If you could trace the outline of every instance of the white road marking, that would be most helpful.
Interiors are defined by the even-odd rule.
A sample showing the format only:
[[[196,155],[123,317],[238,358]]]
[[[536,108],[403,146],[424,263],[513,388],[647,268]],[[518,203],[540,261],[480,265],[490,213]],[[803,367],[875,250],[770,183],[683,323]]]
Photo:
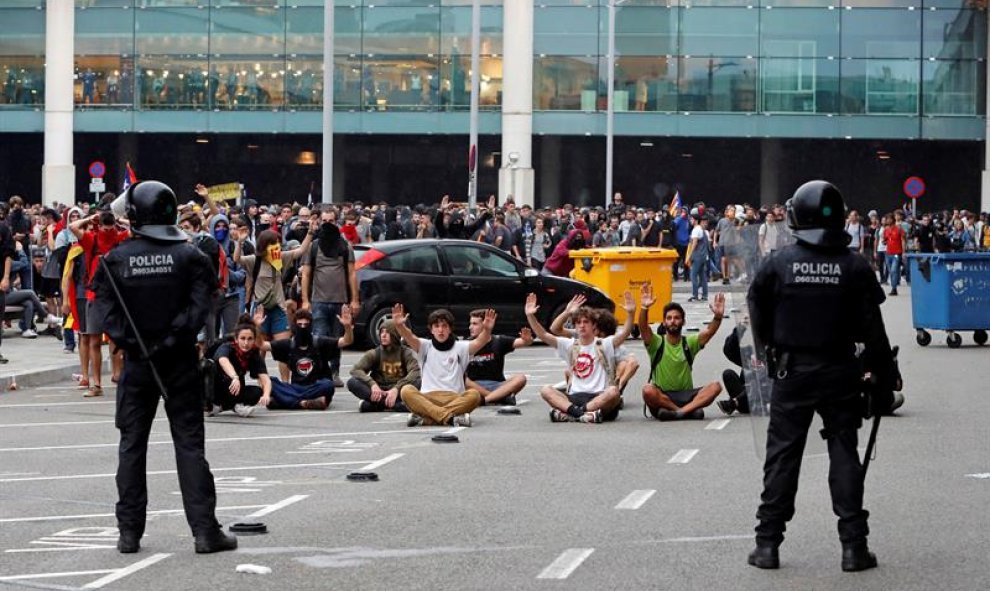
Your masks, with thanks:
[[[657,492],[655,489],[653,490],[634,490],[626,497],[615,506],[615,509],[634,510],[638,509]]]
[[[977,479],[990,479],[990,473],[975,473],[973,474],[966,474],[965,476],[970,478]]]
[[[45,516],[12,518],[0,519],[0,523],[13,523],[36,522],[89,519],[109,517],[115,517],[115,513],[101,513],[97,514],[88,514]],[[268,505],[259,505],[248,505],[224,507],[217,507],[216,511],[221,511],[257,509],[266,507]],[[169,510],[155,510],[146,512],[149,516],[156,515],[177,515],[185,513],[183,509],[173,509]],[[6,553],[15,552],[15,550],[5,550]]]
[[[462,426],[456,426],[458,427],[453,427],[444,432],[443,434],[447,435],[451,434],[455,434],[466,429],[466,427]]]
[[[359,469],[362,471],[371,471],[381,467],[387,464],[404,456],[405,454],[401,453],[397,453],[386,457],[382,459],[368,464]]]
[[[214,438],[205,439],[207,443],[218,443],[275,440],[310,438],[373,435],[402,434],[408,435],[438,431],[428,427],[414,430],[409,429],[362,432],[320,433],[264,436],[244,437]],[[117,447],[119,442],[111,443],[84,444],[72,445],[13,448],[0,448],[0,452],[44,451]],[[172,445],[171,439],[159,441],[149,441],[148,445]]]
[[[681,449],[673,456],[668,460],[667,464],[685,464],[691,461],[700,450],[698,449]]]
[[[14,408],[37,407],[54,407],[67,406],[90,405],[99,405],[116,404],[115,400],[105,400],[103,401],[85,401],[63,402],[27,403],[8,404],[0,405],[0,408]]]
[[[572,548],[565,551],[538,575],[536,579],[566,579],[594,552],[594,548]]]
[[[131,564],[130,566],[119,569],[112,573],[95,581],[89,583],[83,586],[82,589],[98,589],[163,560],[172,555],[167,553],[158,553],[138,562]]]
[[[321,413],[303,413],[296,411],[269,411],[252,418],[253,421],[260,419],[267,420],[263,417],[294,418],[309,418],[333,414],[351,414],[359,412],[355,410],[335,410],[333,411],[324,411]],[[0,424],[0,428],[19,428],[42,427],[70,425],[84,425],[113,424],[116,422],[112,419],[107,420],[77,421],[49,422],[35,422],[4,424]],[[169,421],[167,417],[154,418],[152,422],[162,422]],[[223,423],[227,421],[208,421],[207,422]]]
[[[35,397],[33,398],[62,398],[70,396],[70,394],[38,394],[33,396]]]
[[[721,430],[725,428],[732,420],[727,418],[712,420],[705,428],[705,430]]]
[[[245,517],[252,518],[259,518],[279,510],[290,505],[306,499],[310,495],[294,495],[248,515]]]
[[[299,468],[333,466],[343,466],[365,463],[361,461],[346,461],[315,463],[281,464],[236,467],[216,468],[210,468],[214,472],[233,471]],[[46,481],[84,479],[115,477],[116,473],[98,473],[94,474],[83,474],[52,476],[47,476],[0,479],[1,482]],[[176,470],[161,470],[157,471],[148,471],[146,475],[167,475],[176,474]]]
[[[88,575],[104,574],[116,572],[114,569],[102,569],[100,570],[76,571],[49,573],[40,573],[24,575],[0,576],[0,581],[6,581],[27,580],[47,578],[70,577]]]

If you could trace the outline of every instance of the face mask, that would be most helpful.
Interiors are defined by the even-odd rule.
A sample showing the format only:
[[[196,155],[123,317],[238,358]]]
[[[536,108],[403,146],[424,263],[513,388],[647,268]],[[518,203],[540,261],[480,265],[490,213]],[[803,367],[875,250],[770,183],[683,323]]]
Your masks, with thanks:
[[[261,234],[260,233],[267,230],[271,228],[271,224],[263,224],[259,223],[257,226],[257,233]]]
[[[295,324],[293,332],[296,345],[303,347],[308,347],[312,342],[312,326],[308,324],[304,326],[296,325]]]
[[[224,242],[227,238],[229,234],[229,228],[216,228],[214,232],[214,236],[218,242]]]
[[[280,245],[274,244],[268,247],[265,254],[265,259],[280,273],[282,269],[281,250]]]

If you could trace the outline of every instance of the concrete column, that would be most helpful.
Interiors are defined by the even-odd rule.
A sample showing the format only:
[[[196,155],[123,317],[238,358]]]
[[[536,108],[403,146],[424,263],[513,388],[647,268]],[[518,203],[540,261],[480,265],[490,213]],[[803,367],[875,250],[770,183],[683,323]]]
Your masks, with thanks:
[[[787,198],[781,194],[780,181],[780,164],[783,153],[780,139],[760,139],[761,154],[760,199],[760,205],[771,205],[777,203],[783,203]]]
[[[535,175],[532,166],[532,133],[534,2],[530,0],[505,0],[503,7],[503,53],[502,140],[501,150],[502,166],[499,172],[499,202],[503,203],[515,186],[514,198],[518,207],[524,204],[534,205],[534,189]]]
[[[51,206],[54,202],[75,203],[75,172],[73,162],[73,78],[74,48],[74,0],[47,0],[46,21],[45,117],[44,160],[42,172],[42,203]]]

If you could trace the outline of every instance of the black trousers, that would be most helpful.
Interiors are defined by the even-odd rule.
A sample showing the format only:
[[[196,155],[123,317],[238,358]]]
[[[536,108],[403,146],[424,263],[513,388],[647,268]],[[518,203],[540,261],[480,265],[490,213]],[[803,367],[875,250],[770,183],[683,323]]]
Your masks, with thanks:
[[[205,459],[204,442],[204,425],[195,347],[190,347],[185,351],[156,356],[156,366],[168,393],[165,408],[169,421],[185,515],[194,535],[210,534],[221,528],[215,516],[216,496],[213,476]],[[119,530],[142,535],[145,528],[147,501],[146,463],[148,439],[160,398],[160,393],[147,363],[133,360],[127,353],[117,392],[116,407],[116,425],[120,432],[119,460],[116,478],[119,499],[115,507]]]
[[[352,377],[347,381],[346,386],[348,390],[358,398],[362,400],[367,401],[374,405],[374,411],[410,412],[407,408],[399,396],[397,398],[394,406],[391,410],[386,407],[384,401],[375,402],[371,400],[371,388],[361,381]]]
[[[841,543],[864,542],[869,532],[867,521],[869,513],[863,509],[864,488],[861,463],[857,450],[858,430],[862,423],[860,403],[856,395],[858,372],[854,362],[841,365],[799,366],[790,370],[787,377],[774,382],[764,470],[764,487],[757,515],[756,540],[761,545],[778,545],[783,541],[786,524],[794,515],[794,501],[798,486],[799,474],[809,428],[816,412],[822,417],[830,464],[828,478],[834,514],[838,517],[838,531]]]

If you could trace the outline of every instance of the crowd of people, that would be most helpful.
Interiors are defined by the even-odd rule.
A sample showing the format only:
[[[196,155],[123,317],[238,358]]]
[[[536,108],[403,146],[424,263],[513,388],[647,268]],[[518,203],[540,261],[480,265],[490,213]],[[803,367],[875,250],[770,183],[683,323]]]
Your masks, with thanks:
[[[672,248],[679,254],[672,273],[675,281],[691,281],[690,301],[707,301],[710,283],[748,282],[763,257],[793,242],[783,206],[728,205],[720,210],[700,202],[687,206],[636,207],[617,192],[608,207],[517,207],[511,197],[499,206],[493,195],[473,210],[447,196],[432,205],[392,206],[386,203],[292,204],[263,205],[247,198],[238,206],[212,200],[205,186],[196,185],[197,198],[179,207],[178,224],[209,258],[218,277],[213,306],[201,337],[202,347],[221,372],[215,388],[230,387],[231,372],[222,359],[240,360],[237,373],[251,373],[245,359],[236,355],[237,340],[221,345],[220,337],[249,326],[262,356],[272,355],[279,363],[279,378],[259,385],[256,398],[274,406],[320,408],[331,402],[325,391],[346,386],[340,375],[340,349],[351,344],[349,320],[361,308],[352,246],[375,241],[418,238],[455,238],[488,242],[545,274],[567,276],[573,268],[572,249],[639,246]],[[5,270],[2,285],[6,306],[21,306],[19,318],[5,318],[26,340],[48,335],[60,340],[65,354],[79,354],[80,386],[88,397],[102,395],[103,331],[89,318],[94,296],[89,286],[99,258],[128,236],[127,218],[110,210],[116,195],[106,194],[100,203],[43,207],[15,196],[0,205],[0,244]],[[865,256],[893,296],[906,272],[904,253],[990,250],[988,215],[959,210],[914,215],[905,209],[882,214],[872,210],[863,218],[854,210],[848,212],[845,228],[851,239],[849,248]],[[399,392],[407,384],[391,368],[387,374],[365,362],[362,375],[351,378],[347,385],[366,403],[363,408],[406,408]],[[392,365],[399,327],[390,325],[378,355]],[[210,412],[235,409],[248,414],[253,404],[233,404],[231,397],[219,393]],[[509,396],[488,377],[468,383],[482,395]],[[327,375],[303,369],[314,355],[327,358]],[[312,351],[303,356],[283,343],[310,340]],[[113,354],[112,381],[118,381],[122,360]],[[402,367],[411,371],[415,357],[402,353]],[[513,349],[499,340],[497,351]],[[527,339],[513,337],[516,346],[523,346]],[[384,384],[369,378],[374,369]]]

